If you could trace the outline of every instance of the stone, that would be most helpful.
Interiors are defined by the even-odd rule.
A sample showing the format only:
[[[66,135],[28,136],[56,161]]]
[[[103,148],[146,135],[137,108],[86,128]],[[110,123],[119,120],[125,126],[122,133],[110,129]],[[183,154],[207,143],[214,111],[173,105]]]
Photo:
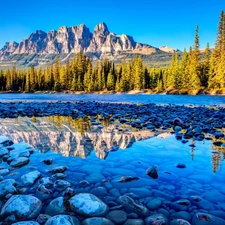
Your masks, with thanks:
[[[89,218],[82,221],[82,225],[114,225],[114,223],[108,219],[107,218],[99,217],[91,217],[93,218]]]
[[[25,165],[29,163],[29,158],[25,157],[19,157],[15,159],[10,163],[10,166],[15,167],[20,167]]]
[[[12,194],[16,193],[17,190],[15,186],[16,183],[14,179],[7,179],[0,182],[0,198],[4,198],[7,194]]]
[[[44,177],[39,180],[39,184],[43,184],[44,186],[48,188],[52,186],[53,186],[53,179],[49,177]]]
[[[11,224],[14,225],[40,225],[38,222],[34,221],[21,221],[23,222],[18,222]]]
[[[119,204],[123,205],[124,208],[126,212],[131,213],[135,213],[142,218],[146,218],[150,214],[149,210],[145,207],[136,203],[132,198],[126,195],[123,195],[119,197],[117,201],[118,201]]]
[[[54,159],[45,159],[41,161],[43,162],[43,163],[47,165],[51,165],[54,161]]]
[[[190,206],[191,206],[190,201],[185,199],[182,199],[177,201],[172,203],[171,205],[171,209],[174,209],[176,211],[187,211]]]
[[[199,209],[203,209],[208,211],[213,210],[214,210],[214,205],[210,202],[204,199],[199,196],[191,196],[190,199],[191,204],[198,207]]]
[[[54,189],[58,191],[63,191],[69,187],[70,185],[70,183],[66,181],[62,180],[58,180],[54,182]]]
[[[225,225],[225,220],[218,217],[214,216],[210,214],[204,213],[197,213],[193,216],[192,221],[192,225]]]
[[[86,177],[86,179],[89,183],[93,184],[103,181],[105,178],[102,174],[98,173],[93,173],[89,175]]]
[[[107,218],[113,222],[113,223],[118,224],[124,224],[124,223],[127,219],[127,215],[124,211],[120,210],[112,210],[114,211],[110,211],[107,216]]]
[[[42,207],[42,203],[40,200],[33,196],[27,195],[14,195],[5,203],[1,211],[1,216],[4,218],[13,214],[14,215],[15,215],[18,220],[24,220],[36,218],[40,212]]]
[[[59,197],[57,198],[52,200],[48,205],[45,211],[45,214],[52,216],[54,216],[60,214],[66,214],[67,209],[66,208],[64,205],[64,202],[63,197]]]
[[[36,180],[42,176],[40,172],[36,170],[31,172],[30,172],[22,176],[21,178],[25,185],[32,185],[34,184]]]
[[[135,181],[141,179],[139,177],[127,176],[123,176],[118,180],[118,182],[122,183]]]
[[[5,176],[9,174],[10,172],[10,170],[8,169],[4,169],[0,170],[0,176]]]
[[[74,196],[69,200],[70,204],[72,210],[82,215],[89,217],[99,216],[99,217],[103,216],[107,214],[109,210],[108,206],[97,197],[92,194],[86,193],[81,193]]]
[[[174,219],[176,220],[172,220],[170,223],[170,225],[191,225],[188,221],[181,219]]]
[[[127,221],[123,224],[126,225],[144,225],[144,221],[140,219],[127,219]]]
[[[76,217],[67,215],[56,215],[58,216],[54,216],[50,218],[49,218],[45,224],[46,225],[80,225],[80,223],[79,221]]]
[[[0,158],[8,154],[10,152],[5,148],[1,148],[0,146]]]
[[[62,173],[68,169],[66,166],[58,166],[54,167],[50,169],[47,170],[47,172],[54,174],[58,173]]]
[[[138,196],[140,198],[144,198],[152,196],[152,192],[147,188],[143,187],[141,188],[131,188],[130,187],[129,192],[134,194]]]
[[[157,165],[153,165],[153,166],[147,169],[146,174],[152,178],[155,179],[159,178],[158,177],[158,166]]]
[[[149,201],[148,200],[147,207],[150,211],[152,210],[155,210],[159,208],[161,206],[162,202],[160,199],[156,198],[153,199]]]
[[[168,219],[162,214],[154,214],[150,216],[145,219],[145,225],[156,225],[154,224],[161,225],[168,225]]]
[[[51,216],[44,214],[39,214],[39,215],[36,220],[40,225],[44,225],[46,223],[49,218],[51,218]]]
[[[184,211],[180,211],[178,212],[172,213],[170,216],[170,218],[175,219],[181,219],[189,221],[191,220],[191,216],[188,212]]]

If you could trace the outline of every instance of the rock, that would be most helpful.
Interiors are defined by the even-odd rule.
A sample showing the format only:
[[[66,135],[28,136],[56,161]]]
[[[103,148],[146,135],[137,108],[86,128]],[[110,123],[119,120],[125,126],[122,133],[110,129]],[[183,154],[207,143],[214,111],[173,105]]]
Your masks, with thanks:
[[[189,200],[183,199],[181,200],[177,200],[179,201],[174,202],[171,204],[171,208],[175,210],[176,211],[187,211],[191,204],[190,204]]]
[[[29,163],[29,159],[26,157],[19,157],[15,159],[10,163],[10,166],[15,167],[19,167],[25,165]]]
[[[43,162],[43,163],[47,165],[51,165],[54,161],[54,159],[45,159],[41,161]]]
[[[199,196],[191,196],[190,199],[191,204],[198,207],[200,209],[204,209],[208,211],[213,210],[214,210],[214,205],[210,202],[204,199]]]
[[[188,221],[181,219],[174,219],[176,220],[172,220],[170,223],[170,225],[191,225]]]
[[[126,225],[144,225],[144,221],[140,219],[127,219],[127,221],[123,224]]]
[[[59,191],[63,191],[69,187],[70,185],[70,183],[66,181],[62,180],[58,180],[54,182],[54,186],[55,190]]]
[[[192,225],[225,225],[225,220],[222,219],[218,217],[205,213],[197,213],[193,216],[192,221]]]
[[[212,190],[206,191],[202,194],[202,198],[208,200],[208,201],[213,203],[222,202],[220,203],[225,202],[225,195],[222,194],[218,191],[214,189]]]
[[[10,172],[10,170],[8,169],[1,169],[0,172],[0,176],[5,176],[9,174]]]
[[[34,184],[36,180],[42,176],[40,172],[36,170],[31,172],[30,172],[22,176],[21,178],[25,185],[32,185]]]
[[[15,186],[14,186],[16,183],[14,179],[7,179],[0,182],[0,198],[4,198],[7,194],[12,194],[16,193],[17,190]]]
[[[57,166],[53,168],[47,170],[47,172],[49,172],[53,174],[60,173],[62,173],[69,168],[65,167],[67,166]]]
[[[157,165],[153,165],[153,166],[147,169],[146,174],[152,178],[155,179],[159,178],[158,177],[158,166]]]
[[[135,181],[141,179],[139,177],[127,176],[123,176],[117,181],[122,183]]]
[[[124,211],[120,210],[112,210],[114,211],[110,211],[107,216],[107,218],[116,224],[124,224],[124,223],[127,219],[127,215]]]
[[[182,163],[179,163],[175,166],[178,168],[183,168],[181,169],[186,168],[186,165]]]
[[[1,142],[0,143],[2,145],[5,147],[10,146],[14,144],[13,141],[8,139],[9,140],[5,140]]]
[[[54,216],[50,218],[49,218],[45,224],[46,225],[80,225],[80,223],[79,221],[76,217],[67,215],[56,215],[58,216]]]
[[[49,177],[44,177],[39,180],[39,184],[43,184],[44,186],[48,188],[52,186],[53,186],[53,179]]]
[[[99,173],[93,173],[89,175],[86,177],[86,180],[90,183],[94,184],[100,182],[106,178],[101,174]]]
[[[130,187],[129,192],[134,194],[138,196],[140,197],[138,198],[144,198],[152,196],[152,192],[148,189],[143,187],[144,188],[131,188]]]
[[[27,195],[14,195],[16,196],[12,196],[4,205],[1,211],[1,216],[4,218],[13,214],[14,215],[15,215],[18,220],[23,220],[36,218],[41,210],[42,206],[42,204],[40,200],[33,196]]]
[[[45,211],[45,214],[52,216],[54,216],[60,214],[66,214],[67,209],[66,208],[64,205],[64,201],[63,197],[59,197],[55,199],[50,202]]]
[[[37,222],[33,221],[21,221],[23,222],[18,222],[11,224],[14,225],[41,225]]]
[[[40,199],[42,200],[50,198],[51,194],[52,194],[52,190],[46,188],[45,185],[41,184],[42,185],[39,185],[36,191],[36,196]]]
[[[39,215],[36,220],[40,225],[44,225],[47,221],[47,220],[51,218],[51,216],[44,214],[39,214]]]
[[[184,211],[180,211],[178,212],[172,213],[170,216],[170,218],[175,219],[181,219],[189,221],[191,220],[191,216],[188,212]]]
[[[108,219],[107,218],[99,217],[93,217],[91,218],[90,218],[83,220],[82,225],[114,225],[114,223]]]
[[[57,173],[51,176],[54,178],[57,179],[62,179],[66,177],[66,175],[62,173]]]
[[[85,193],[81,193],[74,196],[69,200],[71,207],[71,209],[80,214],[88,217],[95,216],[102,216],[106,215],[109,209],[108,206],[97,197],[91,194]]]
[[[117,201],[119,201],[117,202],[124,206],[125,210],[128,212],[133,213],[133,212],[140,216],[142,218],[146,218],[150,214],[149,210],[145,207],[136,203],[132,198],[126,195],[123,195],[119,197]]]
[[[98,188],[93,188],[91,191],[92,194],[96,196],[106,196],[107,195],[107,191],[105,187],[96,187]]]
[[[154,193],[154,196],[160,198],[164,198],[164,199],[172,201],[175,197],[172,193],[169,193],[166,191],[163,192],[163,191],[156,190]]]
[[[63,196],[67,198],[70,198],[76,194],[75,190],[71,188],[67,188],[63,193]]]
[[[156,198],[153,199],[149,201],[148,200],[147,207],[150,211],[152,210],[155,210],[159,208],[161,206],[162,202],[160,199]]]
[[[146,218],[145,220],[145,224],[148,225],[156,225],[154,224],[161,225],[168,225],[168,219],[162,214],[156,214],[152,215]]]
[[[9,151],[5,148],[1,148],[0,146],[0,158],[8,154]]]

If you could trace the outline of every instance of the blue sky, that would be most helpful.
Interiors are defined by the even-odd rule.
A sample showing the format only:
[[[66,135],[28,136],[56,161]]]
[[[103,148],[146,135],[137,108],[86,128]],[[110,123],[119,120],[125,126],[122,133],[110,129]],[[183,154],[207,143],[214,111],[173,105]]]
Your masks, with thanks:
[[[1,10],[0,17],[0,48],[2,48],[5,42],[14,40],[18,42],[25,38],[36,30],[42,30],[46,32],[52,30],[64,25],[69,26],[85,24],[92,32],[96,24],[103,22],[107,24],[109,30],[117,34],[125,33],[133,36],[135,41],[148,44],[157,47],[165,45],[182,50],[189,47],[193,42],[196,24],[199,24],[200,36],[200,48],[204,48],[208,41],[212,47],[215,42],[220,11],[225,9],[225,0],[216,0],[212,1],[206,0],[129,0],[97,0],[95,1],[87,0],[7,0],[0,3]]]

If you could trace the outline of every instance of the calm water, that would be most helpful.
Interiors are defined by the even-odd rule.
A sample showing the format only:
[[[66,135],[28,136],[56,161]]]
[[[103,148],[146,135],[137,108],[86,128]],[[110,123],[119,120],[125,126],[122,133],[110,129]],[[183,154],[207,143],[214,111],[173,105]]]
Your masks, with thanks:
[[[112,102],[116,102],[139,103],[148,103],[163,104],[196,105],[225,105],[225,96],[216,96],[200,95],[196,96],[178,95],[170,95],[156,94],[152,95],[146,94],[141,94],[137,95],[133,94],[78,94],[0,94],[0,101],[16,101],[20,100],[33,101],[59,101],[57,100],[64,101],[91,101]]]
[[[129,194],[138,203],[147,207],[153,212],[168,212],[167,216],[169,220],[176,218],[176,213],[182,211],[184,216],[189,222],[196,212],[206,212],[224,219],[225,209],[225,170],[224,155],[225,151],[223,147],[214,147],[211,140],[198,141],[190,140],[185,145],[180,141],[176,140],[174,136],[168,132],[154,134],[150,131],[133,129],[125,125],[103,121],[99,124],[93,125],[85,121],[74,121],[70,118],[64,117],[48,117],[44,118],[29,118],[5,119],[0,121],[0,128],[1,134],[9,137],[15,141],[24,141],[38,149],[42,153],[35,153],[30,158],[30,163],[20,169],[14,170],[14,179],[20,180],[21,175],[36,168],[45,176],[49,176],[45,169],[63,165],[68,166],[65,179],[71,183],[73,188],[78,192],[90,192],[101,198],[106,203],[114,201],[122,194]],[[157,179],[153,179],[146,174],[146,170],[154,165],[158,165],[159,170]],[[140,178],[135,181],[122,183],[118,182],[122,176],[132,176]],[[186,199],[191,202],[189,206],[176,204],[176,200]],[[54,162],[51,166],[47,166],[42,163],[42,159],[53,158]],[[187,167],[182,169],[175,166],[179,163],[185,164]],[[80,182],[85,180],[89,182],[86,185]],[[196,147],[192,148],[189,145],[194,143]],[[11,178],[11,174],[7,176]]]

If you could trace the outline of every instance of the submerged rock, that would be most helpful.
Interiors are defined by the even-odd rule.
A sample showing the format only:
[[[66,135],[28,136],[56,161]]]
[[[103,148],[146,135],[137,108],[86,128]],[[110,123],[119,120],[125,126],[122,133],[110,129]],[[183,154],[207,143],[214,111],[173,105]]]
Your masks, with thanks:
[[[127,219],[127,215],[124,211],[120,210],[112,210],[114,211],[110,211],[107,216],[107,218],[116,224],[124,224],[124,223]]]
[[[135,181],[141,179],[139,177],[127,176],[123,176],[120,178],[121,179],[117,181],[121,183],[122,183]]]
[[[76,217],[67,215],[56,215],[58,216],[54,216],[47,220],[48,221],[44,224],[47,225],[80,225],[80,223],[78,219]]]
[[[19,167],[25,165],[29,163],[29,158],[25,157],[19,157],[15,159],[10,163],[10,166],[15,167]]]
[[[197,213],[193,216],[192,221],[192,225],[225,225],[225,220],[215,216],[205,213]]]
[[[83,220],[82,225],[114,225],[114,223],[108,219],[107,218],[99,217],[93,217],[91,218],[90,218]]]
[[[54,216],[60,214],[66,214],[67,209],[66,208],[64,205],[64,201],[63,197],[59,197],[55,199],[50,202],[45,211],[45,214],[52,216]]]
[[[14,195],[16,196],[12,196],[4,205],[1,211],[1,216],[4,218],[11,215],[15,215],[15,217],[19,220],[23,220],[36,218],[41,210],[42,206],[42,202],[40,200],[33,196],[29,195]]]
[[[36,180],[42,176],[40,172],[36,170],[31,172],[30,172],[22,176],[21,178],[25,185],[32,185],[34,184]]]
[[[38,222],[34,221],[21,221],[23,222],[18,222],[11,224],[14,225],[40,225]]]
[[[146,218],[145,220],[145,224],[148,225],[168,225],[168,219],[162,214],[155,214],[153,215],[152,215]]]
[[[58,166],[47,170],[47,172],[49,172],[53,174],[59,173],[63,173],[64,171],[68,169],[68,167],[64,166]]]
[[[153,166],[147,169],[146,174],[152,178],[155,179],[159,178],[158,177],[158,166],[157,165],[153,165]]]
[[[4,198],[7,194],[13,194],[17,192],[17,190],[15,186],[16,183],[14,179],[7,179],[0,182],[0,198]]]
[[[103,216],[107,214],[109,209],[108,206],[97,197],[92,194],[86,193],[81,193],[74,196],[69,200],[71,208],[71,209],[80,214],[88,217],[93,216]]]
[[[126,211],[131,213],[135,213],[142,218],[146,218],[150,214],[149,210],[145,207],[136,203],[132,198],[126,195],[123,195],[118,198],[118,202],[122,205],[123,205]]]

